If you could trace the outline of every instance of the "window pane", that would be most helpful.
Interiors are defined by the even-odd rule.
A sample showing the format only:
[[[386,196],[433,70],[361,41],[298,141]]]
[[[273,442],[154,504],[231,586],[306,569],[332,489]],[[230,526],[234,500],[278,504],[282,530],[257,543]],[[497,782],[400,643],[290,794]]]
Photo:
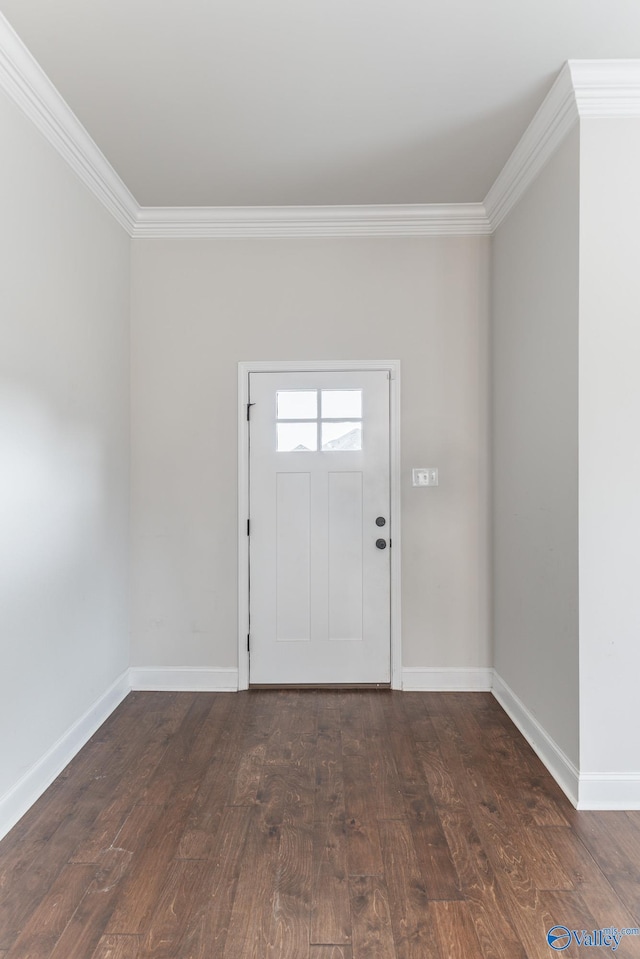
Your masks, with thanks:
[[[322,418],[362,418],[362,390],[322,390]]]
[[[277,419],[313,419],[317,418],[317,390],[306,390],[304,391],[277,391]]]
[[[353,451],[362,449],[362,426],[361,422],[344,421],[342,422],[322,423],[322,451]]]
[[[302,451],[317,451],[317,425],[315,421],[311,423],[307,422],[297,423],[277,423],[277,452]]]

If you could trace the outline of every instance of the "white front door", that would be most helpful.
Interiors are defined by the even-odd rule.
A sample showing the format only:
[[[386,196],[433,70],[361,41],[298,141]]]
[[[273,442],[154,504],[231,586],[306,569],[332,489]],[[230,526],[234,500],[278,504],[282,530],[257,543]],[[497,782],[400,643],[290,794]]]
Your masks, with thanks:
[[[388,683],[390,678],[389,372],[380,370],[339,372],[269,372],[249,373],[250,422],[249,487],[250,525],[250,683],[258,684]]]

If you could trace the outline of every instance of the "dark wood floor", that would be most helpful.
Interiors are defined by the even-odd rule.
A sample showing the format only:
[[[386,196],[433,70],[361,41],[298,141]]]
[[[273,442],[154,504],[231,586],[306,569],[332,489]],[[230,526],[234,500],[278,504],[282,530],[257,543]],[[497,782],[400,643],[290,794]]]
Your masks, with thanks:
[[[238,694],[132,693],[0,846],[0,959],[332,959],[547,959],[556,954],[547,944],[547,931],[557,923],[575,929],[640,927],[640,813],[576,813],[491,695],[316,691],[254,691]],[[640,956],[640,937],[627,936],[615,953],[605,947],[590,948],[585,955]],[[585,950],[574,944],[561,955],[580,956]]]

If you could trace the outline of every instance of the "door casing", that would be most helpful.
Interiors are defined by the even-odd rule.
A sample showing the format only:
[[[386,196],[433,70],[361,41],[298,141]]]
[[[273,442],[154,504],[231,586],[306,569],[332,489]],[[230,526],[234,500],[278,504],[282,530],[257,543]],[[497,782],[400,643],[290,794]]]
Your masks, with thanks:
[[[391,608],[390,612],[391,634],[391,687],[399,690],[402,686],[401,623],[401,526],[400,469],[400,360],[316,360],[311,361],[243,361],[238,364],[238,689],[243,690],[249,687],[249,657],[247,640],[249,633],[249,558],[247,527],[249,515],[249,423],[247,417],[247,407],[249,396],[249,374],[253,372],[308,372],[382,370],[390,372],[390,530],[393,543],[390,553],[391,583]]]

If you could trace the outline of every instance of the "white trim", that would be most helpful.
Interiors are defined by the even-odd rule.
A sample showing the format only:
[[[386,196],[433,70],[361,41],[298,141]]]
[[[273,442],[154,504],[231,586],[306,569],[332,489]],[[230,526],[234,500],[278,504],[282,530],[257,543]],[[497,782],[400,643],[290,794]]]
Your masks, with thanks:
[[[569,67],[565,64],[545,99],[487,194],[484,201],[492,232],[500,225],[537,176],[578,119],[572,76]]]
[[[249,394],[249,374],[253,372],[364,371],[386,370],[390,372],[390,526],[393,544],[390,554],[391,578],[391,687],[401,689],[402,663],[401,631],[401,494],[400,425],[400,360],[318,360],[314,361],[241,361],[238,365],[238,680],[238,689],[247,689],[249,684],[249,657],[247,649],[247,640],[249,617],[249,561],[247,527],[249,496],[249,463],[248,452],[249,432],[246,411]]]
[[[632,773],[619,772],[603,773],[581,773],[579,781],[579,800],[577,806],[578,810],[640,810],[640,772]]]
[[[130,668],[129,673],[131,688],[137,691],[170,691],[215,692],[235,692],[238,688],[238,670],[234,668],[180,667],[143,667],[138,666]]]
[[[525,705],[502,678],[494,670],[493,687],[493,695],[517,727],[574,806],[578,807],[579,783],[579,773],[575,765],[548,734]]]
[[[130,235],[140,210],[136,200],[3,15],[0,12],[0,88],[10,97],[57,151],[82,181]]]
[[[294,237],[356,237],[360,236],[411,237],[488,235],[492,231],[483,203],[459,204],[372,205],[255,207],[141,207],[132,235],[137,238]]]
[[[486,196],[483,202],[439,204],[403,204],[261,207],[141,207],[137,201],[3,15],[0,12],[0,86],[131,237],[161,238],[194,237],[417,237],[490,235],[503,221],[580,116],[591,118],[640,118],[640,60],[567,60],[551,89]]]
[[[391,689],[402,690],[402,604],[401,581],[402,531],[401,522],[401,415],[400,361],[395,361],[390,368],[390,534],[392,545],[390,551],[391,599],[390,618],[391,646]]]
[[[493,670],[488,667],[404,667],[402,671],[402,690],[407,691],[491,691]]]
[[[577,110],[581,118],[608,119],[615,118],[640,119],[640,59],[603,59],[601,60],[568,60],[568,66],[575,95]]]
[[[492,233],[496,230],[537,176],[579,118],[606,119],[640,119],[640,59],[603,60],[570,60],[565,63],[551,89],[484,199],[484,204]]]
[[[44,792],[129,693],[130,689],[128,671],[125,671],[106,691],[50,748],[0,799],[0,840],[15,825]]]

